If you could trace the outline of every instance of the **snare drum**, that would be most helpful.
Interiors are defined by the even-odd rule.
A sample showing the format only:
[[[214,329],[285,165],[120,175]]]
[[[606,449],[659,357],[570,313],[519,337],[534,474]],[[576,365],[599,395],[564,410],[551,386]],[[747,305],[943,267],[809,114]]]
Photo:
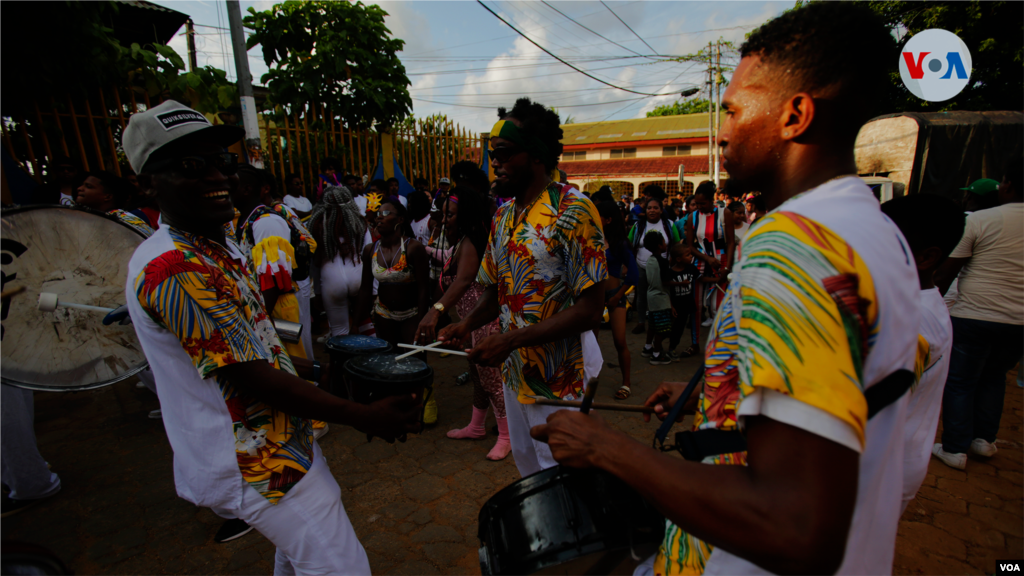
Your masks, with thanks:
[[[346,379],[352,390],[352,400],[364,404],[369,404],[386,397],[408,394],[416,394],[418,399],[425,401],[432,392],[433,369],[422,360],[412,357],[396,360],[397,354],[378,354],[371,356],[361,356],[350,359],[345,364],[343,369]]]
[[[325,346],[330,356],[332,370],[330,376],[331,392],[339,397],[352,398],[350,387],[346,385],[343,367],[348,360],[361,356],[380,354],[389,352],[393,349],[387,341],[374,337],[358,335],[344,335],[333,337],[327,340]]]
[[[585,470],[556,466],[524,478],[506,487],[489,499],[480,511],[478,533],[481,544],[479,555],[482,574],[630,574],[638,563],[655,552],[664,538],[665,518],[623,481],[604,471],[591,469]]]

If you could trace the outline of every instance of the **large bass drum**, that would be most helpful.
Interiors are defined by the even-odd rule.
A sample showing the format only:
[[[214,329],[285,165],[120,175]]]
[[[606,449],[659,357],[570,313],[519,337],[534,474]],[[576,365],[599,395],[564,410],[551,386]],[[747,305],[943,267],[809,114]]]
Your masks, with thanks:
[[[27,206],[3,211],[1,216],[2,282],[4,291],[24,287],[26,292],[2,300],[2,361],[0,365],[0,383],[23,388],[46,391],[76,391],[94,389],[124,380],[147,367],[146,359],[131,325],[102,325],[102,313],[60,306],[51,312],[39,311],[37,304],[40,293],[56,293],[60,301],[115,309],[124,304],[128,263],[135,250],[145,238],[140,232],[114,217],[85,209],[53,206]]]
[[[665,519],[633,489],[612,475],[600,470],[583,470],[557,466],[524,478],[504,488],[488,500],[480,511],[478,533],[481,544],[479,555],[482,575],[539,574],[631,574],[638,563],[656,551],[664,535]]]

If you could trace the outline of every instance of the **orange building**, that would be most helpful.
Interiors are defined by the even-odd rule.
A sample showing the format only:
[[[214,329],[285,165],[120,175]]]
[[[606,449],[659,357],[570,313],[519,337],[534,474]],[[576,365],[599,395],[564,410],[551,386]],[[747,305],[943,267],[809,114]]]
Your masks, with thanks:
[[[600,186],[610,185],[617,195],[626,194],[634,197],[648,184],[658,184],[671,194],[679,192],[691,193],[700,182],[712,179],[708,169],[708,113],[562,125],[564,150],[558,167],[565,171],[570,183],[585,191],[596,191]],[[722,169],[721,176],[723,180],[728,177]]]

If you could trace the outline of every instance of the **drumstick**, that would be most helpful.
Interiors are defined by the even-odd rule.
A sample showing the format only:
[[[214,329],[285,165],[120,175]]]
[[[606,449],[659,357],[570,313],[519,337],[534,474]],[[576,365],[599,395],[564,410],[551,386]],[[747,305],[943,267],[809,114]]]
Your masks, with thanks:
[[[411,349],[418,351],[427,351],[432,352],[445,353],[462,356],[468,356],[469,354],[461,351],[429,347],[425,346],[419,346],[401,343],[396,346],[404,348]]]
[[[108,314],[116,309],[82,304],[72,303],[59,301],[58,296],[52,293],[41,293],[38,302],[38,309],[45,312],[53,311],[59,306],[79,309]]]
[[[651,413],[655,413],[655,408],[641,405],[622,404],[598,402],[594,402],[590,405],[592,409],[602,410],[632,412]],[[566,408],[574,408],[581,407],[582,401],[567,401],[552,399],[540,396],[526,396],[533,399],[537,405],[559,406]]]
[[[582,401],[580,407],[580,412],[584,414],[588,414],[592,406],[594,397],[595,397],[598,384],[598,380],[595,376],[587,383],[587,387]]]
[[[419,353],[420,352],[416,350],[412,350],[412,351],[402,354],[396,357],[395,360],[400,360],[412,355]],[[437,341],[424,347],[425,348],[432,348],[437,346],[441,344],[441,341]]]
[[[26,289],[23,285],[19,287],[13,288],[0,292],[0,298],[4,298],[4,299],[12,297],[26,291]]]

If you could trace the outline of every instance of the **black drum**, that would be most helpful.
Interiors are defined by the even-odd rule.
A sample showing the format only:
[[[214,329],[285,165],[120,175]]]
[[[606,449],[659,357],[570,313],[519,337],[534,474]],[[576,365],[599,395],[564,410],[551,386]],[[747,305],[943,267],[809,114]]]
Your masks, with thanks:
[[[432,392],[433,369],[422,360],[410,356],[396,361],[397,353],[355,357],[346,362],[343,369],[346,380],[351,387],[352,393],[351,399],[362,404],[369,404],[386,397],[415,393],[418,399],[426,401]]]
[[[664,537],[665,518],[624,482],[604,471],[576,469],[556,466],[524,478],[508,486],[489,499],[480,511],[478,534],[481,544],[479,555],[482,575],[527,574],[630,574],[639,562],[656,552]]]
[[[354,357],[387,353],[393,349],[387,341],[375,337],[359,335],[343,335],[333,337],[327,340],[325,346],[330,355],[332,371],[330,375],[331,393],[344,398],[351,398],[351,392],[345,381],[344,364]]]

